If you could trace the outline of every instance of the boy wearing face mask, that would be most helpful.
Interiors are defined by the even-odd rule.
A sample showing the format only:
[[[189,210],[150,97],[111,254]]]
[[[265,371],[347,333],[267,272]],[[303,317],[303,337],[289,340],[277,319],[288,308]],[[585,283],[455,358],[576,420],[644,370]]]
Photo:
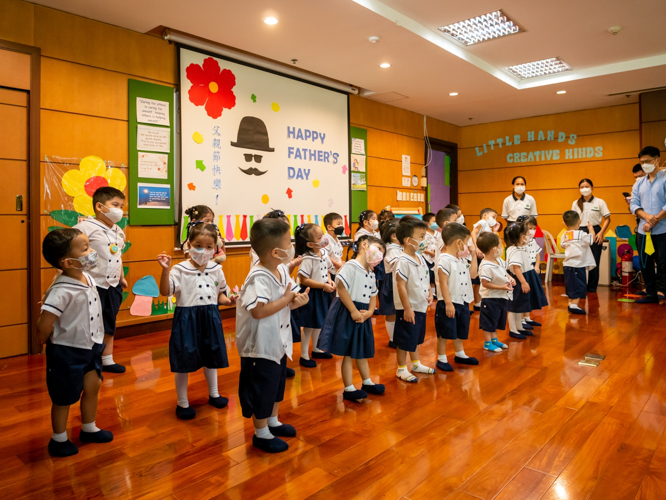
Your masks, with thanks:
[[[411,216],[407,216],[402,218],[396,230],[396,236],[399,242],[403,247],[403,252],[394,270],[393,292],[396,317],[394,336],[398,366],[396,376],[401,380],[412,383],[418,382],[418,378],[411,373],[435,374],[435,370],[420,363],[419,346],[424,342],[426,330],[426,312],[433,299],[432,291],[429,282],[429,270],[425,260],[420,253],[424,251],[426,247],[425,235],[427,231],[427,224],[421,220]],[[406,361],[407,353],[411,355],[412,371],[407,370]]]
[[[101,303],[95,282],[89,272],[93,270],[98,261],[97,253],[90,246],[87,236],[75,228],[65,228],[52,231],[44,239],[42,249],[45,260],[54,267],[62,271],[56,278],[44,297],[37,325],[37,332],[41,343],[46,343],[47,375],[47,385],[52,404],[51,417],[53,433],[48,449],[50,456],[65,457],[78,453],[78,447],[68,440],[66,431],[70,406],[81,399],[81,416],[82,426],[80,436],[82,442],[106,443],[112,441],[113,435],[110,431],[100,430],[95,424],[98,396],[102,375],[103,327]]]
[[[441,240],[441,234],[439,231],[439,227],[436,221],[436,215],[433,213],[427,213],[422,216],[422,219],[428,226],[425,238],[426,242],[426,249],[422,254],[428,266],[430,275],[430,283],[433,290],[435,286],[435,262],[437,247],[441,247],[439,240]],[[434,289],[433,292],[434,300],[437,300]]]
[[[116,327],[116,319],[122,300],[122,292],[128,286],[123,273],[122,253],[125,243],[125,235],[123,231],[117,224],[123,217],[123,208],[125,197],[122,191],[107,185],[96,190],[92,200],[95,217],[89,217],[73,227],[84,233],[88,238],[91,246],[97,253],[99,257],[98,264],[90,273],[96,283],[102,306],[104,331],[104,342],[106,346],[102,355],[103,371],[113,373],[124,373],[126,369],[123,365],[117,364],[113,358],[113,346]]]
[[[327,249],[329,253],[329,257],[333,265],[333,269],[331,269],[331,280],[335,283],[335,277],[338,270],[342,267],[343,263],[342,259],[343,253],[343,248],[341,243],[338,238],[344,234],[344,228],[342,216],[336,213],[330,213],[324,216],[324,225],[327,231],[323,236],[328,242]]]
[[[476,248],[476,256],[479,261],[483,259],[484,255],[479,248],[477,242],[478,238],[481,234],[494,232],[497,225],[497,212],[491,208],[485,208],[480,213],[480,220],[473,225],[473,229],[471,234],[473,243]],[[480,278],[478,277],[472,280],[474,296],[474,311],[480,311],[482,296],[480,293]]]

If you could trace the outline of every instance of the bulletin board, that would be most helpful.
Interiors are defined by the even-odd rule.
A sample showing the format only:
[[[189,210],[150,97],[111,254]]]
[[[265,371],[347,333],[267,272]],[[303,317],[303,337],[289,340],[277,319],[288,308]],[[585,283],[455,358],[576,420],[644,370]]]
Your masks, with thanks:
[[[322,225],[325,213],[336,212],[344,217],[350,214],[349,124],[347,94],[201,52],[180,47],[179,55],[180,64],[181,154],[181,207],[183,211],[194,205],[205,204],[213,210],[221,233],[230,245],[248,244],[251,224],[273,209],[279,209],[288,215],[292,228],[306,221]],[[183,214],[181,221],[186,225],[187,217]]]
[[[131,225],[174,225],[177,195],[174,191],[174,136],[175,132],[174,119],[174,88],[131,79],[129,79],[129,217]]]
[[[356,127],[350,127],[350,144],[352,172],[351,191],[351,205],[352,203],[351,218],[354,222],[357,220],[361,212],[367,209],[367,129]],[[365,181],[365,189],[362,188],[362,181]]]

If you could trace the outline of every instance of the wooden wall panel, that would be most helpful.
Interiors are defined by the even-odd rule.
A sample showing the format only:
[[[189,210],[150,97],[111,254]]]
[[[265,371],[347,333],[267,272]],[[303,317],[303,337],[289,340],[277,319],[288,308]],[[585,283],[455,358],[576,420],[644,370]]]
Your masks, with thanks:
[[[429,137],[457,144],[460,144],[461,127],[429,117],[426,118],[427,132]]]
[[[648,122],[641,123],[641,147],[650,146],[655,146],[662,152],[666,151],[666,146],[664,141],[666,137],[666,120],[662,121]],[[638,154],[639,151],[635,152]]]
[[[41,110],[41,156],[58,156],[70,158],[82,158],[89,155],[96,155],[107,161],[112,161],[128,165],[128,123],[123,121],[45,110]]]
[[[0,271],[0,304],[11,304],[16,307],[8,307],[4,306],[0,315],[0,326],[6,326],[27,323],[28,319],[28,274],[27,270],[13,270],[9,271]],[[16,297],[26,297],[25,301],[16,300]]]
[[[3,194],[0,198],[0,214],[26,214],[29,203],[26,161],[10,160],[0,160],[0,177],[2,180],[2,190]],[[16,195],[23,195],[23,210],[19,212],[16,211]]]
[[[413,112],[398,108],[363,97],[351,95],[349,100],[350,110],[350,122],[356,126],[364,128],[374,128],[397,134],[409,136],[420,139],[423,139],[423,116]]]
[[[397,160],[391,160],[369,157],[366,162],[367,176],[367,183],[371,186],[392,187],[397,189],[402,187],[402,162]],[[423,164],[416,164],[411,162],[411,172],[410,176],[417,175],[420,180]]]
[[[4,89],[0,88],[0,104],[8,104],[18,106],[27,107],[28,103],[28,93],[26,92],[12,90],[8,89]]]
[[[0,234],[10,236],[6,242],[3,253],[3,257],[0,261],[0,270],[17,269],[27,269],[28,265],[28,218],[24,215],[0,215]]]
[[[30,78],[31,72],[30,68],[31,60],[31,55],[8,50],[0,49],[0,86],[10,87],[12,88],[30,90]]]
[[[666,90],[659,90],[661,91],[647,92],[640,94],[641,121],[646,122],[666,120]]]
[[[0,0],[0,33],[0,39],[27,45],[34,45],[34,4],[18,0]]]
[[[41,6],[35,6],[35,45],[41,48],[43,57],[45,56],[127,74],[140,76],[172,84],[177,83],[177,69],[176,46],[157,38]]]
[[[1,327],[0,328],[0,358],[3,358],[20,355],[28,353],[28,325],[25,324]]]
[[[130,249],[123,257],[123,262],[150,261],[156,261],[157,255],[163,251],[170,255],[182,258],[182,251],[175,252],[177,226],[134,226],[130,225],[127,229],[127,236],[132,245]]]
[[[411,156],[411,162],[422,165],[424,164],[424,140],[370,128],[367,128],[367,141],[366,152],[368,156],[373,157],[392,160],[402,160],[402,155],[405,154]],[[353,124],[353,126],[361,126],[359,125]]]
[[[27,148],[28,144],[27,139],[28,130],[27,113],[27,108],[18,106],[0,104],[0,159],[27,160]],[[23,123],[23,126],[18,125]]]

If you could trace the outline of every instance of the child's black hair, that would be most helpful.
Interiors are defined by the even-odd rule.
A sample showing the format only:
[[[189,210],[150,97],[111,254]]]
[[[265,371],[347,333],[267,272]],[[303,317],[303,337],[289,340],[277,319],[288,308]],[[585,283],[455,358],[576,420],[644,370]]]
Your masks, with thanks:
[[[484,208],[480,213],[480,218],[484,218],[482,217],[487,213],[493,213],[497,214],[499,213],[495,210],[491,208]]]
[[[353,243],[351,247],[353,252],[351,259],[355,259],[358,255],[359,250],[361,243],[367,241],[369,245],[373,244],[381,247],[384,254],[386,250],[386,246],[382,240],[373,236],[369,235],[362,235],[358,240]]]
[[[387,220],[382,223],[380,229],[381,238],[386,245],[393,243],[391,238],[396,232],[398,225],[399,224],[392,220]]]
[[[332,226],[333,222],[337,220],[342,220],[342,216],[340,214],[332,212],[325,215],[323,220],[324,224],[324,226],[326,229],[329,225]]]
[[[281,210],[277,209],[272,209],[271,211],[266,214],[265,214],[263,218],[274,219],[281,219],[283,218],[288,220],[288,218],[286,214]]]
[[[577,211],[569,210],[563,213],[563,220],[568,229],[569,228],[575,226],[578,221],[579,221],[580,217]]]
[[[185,210],[185,215],[189,216],[190,222],[198,221],[201,220],[209,214],[214,217],[214,213],[212,209],[205,205],[196,205]]]
[[[206,224],[201,222],[194,225],[189,229],[188,234],[188,240],[191,244],[198,235],[204,235],[212,237],[217,246],[218,231],[217,227],[212,224]]]
[[[443,208],[452,209],[456,211],[456,214],[459,210],[460,212],[460,207],[457,205],[453,204],[449,204]]]
[[[452,244],[458,240],[465,240],[464,243],[467,243],[467,239],[471,236],[470,230],[463,225],[453,222],[446,225],[442,230],[442,238],[445,245],[448,246]]]
[[[404,240],[413,236],[415,229],[427,229],[428,225],[423,221],[413,216],[405,216],[400,219],[400,222],[396,230],[396,237],[400,243],[400,244],[404,246]]]
[[[117,189],[110,186],[105,186],[97,189],[94,193],[92,197],[93,207],[96,207],[97,202],[104,204],[108,201],[114,198],[119,198],[123,200],[126,198],[123,192]]]
[[[369,220],[369,219],[373,214],[376,215],[376,213],[372,210],[365,210],[360,213],[358,219],[359,229],[361,229],[365,226],[363,226],[364,221]]]
[[[439,227],[442,228],[444,227],[446,222],[450,222],[452,216],[457,215],[457,210],[450,208],[445,208],[438,211],[436,215],[436,222]]]
[[[436,218],[436,216],[434,213],[430,212],[423,214],[421,218],[423,221],[429,224],[431,219]]]
[[[380,211],[380,212],[378,216],[379,221],[382,222],[390,220],[395,219],[395,215],[394,214],[389,208],[385,208]]]
[[[499,237],[496,233],[488,232],[484,232],[477,237],[477,247],[482,253],[486,254],[496,247],[500,245],[501,242]]]
[[[72,241],[79,235],[83,233],[79,230],[74,228],[64,228],[55,230],[47,234],[43,241],[42,248],[42,254],[47,262],[57,269],[62,269],[60,265],[60,261],[69,255]]]
[[[250,232],[250,239],[251,247],[261,259],[266,253],[271,251],[279,245],[285,233],[289,233],[290,229],[289,225],[280,218],[263,218],[256,221],[252,226]]]
[[[513,246],[519,244],[523,235],[527,234],[528,230],[526,224],[516,222],[508,226],[505,231],[505,240],[507,247]]]
[[[295,255],[296,257],[306,254],[304,253],[312,252],[313,249],[307,246],[307,242],[312,242],[312,238],[315,230],[319,225],[312,223],[305,223],[297,227],[294,233],[295,245]]]

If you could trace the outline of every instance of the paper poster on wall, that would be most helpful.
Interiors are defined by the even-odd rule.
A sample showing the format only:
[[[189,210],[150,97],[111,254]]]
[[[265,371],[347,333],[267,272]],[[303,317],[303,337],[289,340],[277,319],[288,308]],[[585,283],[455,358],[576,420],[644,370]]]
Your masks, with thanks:
[[[366,158],[365,156],[361,155],[352,154],[351,157],[352,168],[352,172],[365,172],[366,170],[365,164]]]
[[[138,152],[138,178],[168,179],[168,154],[159,154]]]
[[[404,187],[408,187],[410,186],[411,180],[409,177],[402,177],[402,186]]]
[[[166,128],[148,126],[144,125],[137,125],[137,149],[143,151],[170,152],[170,129]]]
[[[352,191],[367,191],[366,178],[366,173],[356,173],[352,172]]]
[[[411,175],[411,171],[410,156],[408,155],[402,155],[402,175],[405,176],[409,176]]]
[[[365,155],[365,142],[363,139],[357,138],[352,138],[352,154],[359,155]]]
[[[136,97],[136,106],[137,122],[157,125],[170,126],[169,111],[169,103],[164,101],[154,100],[141,97]]]
[[[137,203],[139,208],[162,209],[167,209],[171,208],[171,189],[170,185],[162,184],[158,184],[138,183],[137,198]]]

